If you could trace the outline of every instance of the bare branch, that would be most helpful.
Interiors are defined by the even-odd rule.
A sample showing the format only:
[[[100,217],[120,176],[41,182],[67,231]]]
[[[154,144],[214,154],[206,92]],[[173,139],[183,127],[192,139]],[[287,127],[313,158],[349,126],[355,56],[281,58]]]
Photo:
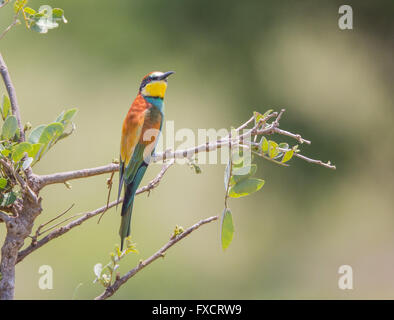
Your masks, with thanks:
[[[290,132],[280,129],[276,127],[276,128],[273,129],[274,132],[283,135],[288,136],[294,139],[295,139],[302,144],[302,143],[311,144],[311,141],[305,139],[301,137],[302,136],[298,134],[294,134]]]
[[[122,277],[116,279],[114,283],[108,287],[106,289],[101,295],[95,298],[97,300],[104,300],[110,297],[125,283],[136,274],[144,268],[156,260],[164,256],[167,250],[180,241],[189,235],[203,225],[209,223],[218,219],[218,216],[213,216],[206,219],[200,221],[193,225],[177,236],[173,237],[170,241],[154,254],[145,260],[141,262],[134,268],[128,272]]]
[[[107,208],[108,210],[108,208],[110,201],[110,197],[113,183],[113,179],[115,172],[112,172],[110,178],[107,179],[107,186],[109,190],[108,189],[107,202]],[[99,224],[103,216],[107,210],[106,211],[103,212],[99,218],[97,224]]]
[[[97,209],[93,211],[85,213],[82,217],[73,221],[65,226],[59,228],[49,233],[48,235],[36,242],[32,242],[32,244],[18,253],[17,263],[23,260],[27,255],[41,247],[48,242],[53,239],[57,238],[71,230],[71,229],[80,225],[87,220],[101,213],[107,209],[107,205]],[[115,201],[109,204],[109,208],[113,207],[119,203]],[[121,199],[119,202],[123,201]]]
[[[7,90],[11,105],[13,115],[16,117],[19,129],[20,137],[19,141],[24,141],[25,137],[23,127],[21,123],[21,119],[20,115],[19,106],[17,101],[16,92],[10,77],[7,66],[0,52],[0,72],[1,74]]]
[[[325,163],[320,160],[317,160],[309,158],[303,155],[298,153],[294,153],[294,156],[304,160],[310,163],[317,164],[327,168],[335,170],[336,168],[336,166],[331,164],[330,162]]]
[[[239,141],[235,143],[243,148],[242,143],[246,137],[261,135],[268,135],[276,133],[282,135],[288,136],[295,139],[301,143],[311,144],[311,141],[304,139],[299,134],[295,134],[285,130],[279,129],[279,121],[286,109],[282,109],[279,113],[275,112],[271,113],[263,119],[256,123],[253,127],[237,137]],[[119,170],[119,165],[112,162],[111,164],[99,167],[66,172],[57,173],[48,175],[37,176],[39,181],[39,187],[40,189],[50,184],[63,183],[70,180],[84,178],[109,173],[114,172]],[[230,137],[229,136],[211,143],[206,143],[186,149],[173,151],[167,150],[161,153],[157,153],[152,156],[151,162],[156,162],[168,159],[175,159],[190,158],[197,153],[214,151],[223,147],[228,147],[232,143]],[[244,129],[253,122],[254,117],[252,117],[236,129],[239,132]],[[328,166],[319,160],[314,160],[311,162],[333,169],[333,166]],[[277,118],[270,124],[264,125],[268,120],[275,117]],[[299,157],[305,160],[309,158],[303,157]]]
[[[13,21],[12,22],[0,35],[0,40],[16,25],[20,23],[20,21],[18,19],[18,15],[17,13],[14,17]]]
[[[80,218],[75,220],[71,222],[65,226],[56,229],[43,238],[37,241],[37,237],[44,232],[38,233],[36,231],[36,235],[31,237],[33,240],[31,244],[26,248],[19,252],[18,256],[17,263],[21,261],[28,255],[52,240],[59,237],[74,228],[80,225],[84,222],[93,217],[103,213],[109,209],[117,205],[123,201],[123,197],[118,201],[114,201],[102,207],[90,212],[84,213],[80,213],[69,218],[44,231],[46,232],[74,217],[81,216]],[[175,162],[171,161],[169,163],[165,164],[159,174],[147,185],[140,188],[136,191],[136,196],[145,192],[149,192],[158,185],[161,180],[166,172]],[[44,224],[45,225],[58,218],[68,211],[68,210],[55,218]]]
[[[0,5],[0,9],[7,5],[9,2],[10,1],[6,0],[3,4]]]
[[[59,223],[48,228],[43,231],[41,231],[43,227],[44,227],[58,219],[64,215],[68,212],[73,208],[74,204],[72,204],[69,208],[55,217],[44,223],[39,226],[36,231],[34,236],[30,237],[34,240],[32,241],[35,242],[39,236],[51,230],[57,226],[71,219],[73,217],[70,217],[64,220]]]
[[[281,110],[275,120],[273,124],[273,127],[277,127],[279,126],[279,122],[282,116],[285,111],[285,109],[281,109]]]
[[[103,166],[93,168],[77,170],[75,171],[61,172],[53,174],[45,175],[38,176],[39,183],[40,189],[47,185],[58,183],[64,183],[71,180],[90,177],[103,174],[110,173],[114,172],[119,170],[119,165],[112,162],[111,164]]]
[[[139,194],[145,192],[149,192],[150,195],[150,191],[153,189],[159,184],[164,175],[167,171],[175,162],[173,159],[166,163],[164,164],[161,170],[157,176],[145,186],[138,189],[136,194]]]
[[[256,119],[255,118],[253,115],[249,120],[240,126],[236,129],[237,132],[243,130],[245,128]]]

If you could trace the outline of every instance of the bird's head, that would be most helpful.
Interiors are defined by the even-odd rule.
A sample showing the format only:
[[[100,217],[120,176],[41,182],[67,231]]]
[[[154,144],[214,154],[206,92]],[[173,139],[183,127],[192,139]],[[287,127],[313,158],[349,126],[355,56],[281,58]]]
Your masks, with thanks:
[[[167,77],[174,73],[173,71],[163,72],[156,71],[150,73],[143,78],[139,90],[142,95],[146,97],[150,97],[159,98],[163,99],[166,91],[167,85]]]

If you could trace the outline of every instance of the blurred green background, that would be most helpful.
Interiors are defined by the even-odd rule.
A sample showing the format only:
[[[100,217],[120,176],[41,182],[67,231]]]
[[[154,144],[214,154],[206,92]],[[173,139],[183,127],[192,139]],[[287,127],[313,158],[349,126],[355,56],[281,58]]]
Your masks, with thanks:
[[[303,134],[313,145],[301,147],[305,155],[335,163],[338,169],[334,171],[293,159],[289,168],[278,167],[259,158],[259,175],[267,181],[262,190],[248,198],[230,200],[236,231],[231,247],[224,253],[220,247],[218,222],[205,226],[168,252],[165,258],[154,263],[128,282],[114,297],[118,299],[215,299],[394,298],[393,141],[394,136],[393,115],[393,1],[352,1],[354,30],[344,32],[338,28],[338,11],[341,1],[214,1],[202,0],[92,1],[32,1],[28,4],[35,9],[44,4],[63,8],[69,23],[44,35],[28,31],[22,25],[14,28],[0,43],[0,49],[8,65],[16,88],[24,122],[29,121],[35,126],[53,121],[64,108],[78,107],[76,134],[56,145],[34,169],[40,174],[104,165],[118,156],[121,123],[136,93],[141,77],[152,70],[175,70],[177,74],[170,78],[166,101],[166,120],[175,120],[175,128],[228,128],[247,120],[253,111],[287,108],[280,127]],[[108,262],[110,252],[118,242],[119,213],[112,208],[99,223],[93,219],[33,253],[17,266],[16,299],[71,299],[79,283],[76,299],[90,299],[102,292],[102,286],[93,283],[93,265]],[[177,224],[187,228],[200,219],[222,213],[224,165],[204,165],[202,175],[196,175],[186,164],[170,168],[159,187],[148,198],[146,194],[137,197],[134,211],[132,236],[141,254],[128,256],[122,263],[121,272],[134,267],[140,259],[148,257],[164,244]],[[72,182],[72,191],[61,185],[50,186],[42,192],[44,211],[36,223],[44,222],[76,203],[69,215],[94,209],[106,204],[106,175]],[[338,287],[338,267],[345,264],[353,266],[354,290],[341,291]],[[45,291],[38,289],[39,267],[44,264],[52,266],[54,273],[54,289]],[[5,28],[11,21],[11,6],[0,9],[0,28]],[[154,177],[161,168],[154,164],[148,170],[144,183]],[[4,236],[4,226],[0,224],[0,241]]]

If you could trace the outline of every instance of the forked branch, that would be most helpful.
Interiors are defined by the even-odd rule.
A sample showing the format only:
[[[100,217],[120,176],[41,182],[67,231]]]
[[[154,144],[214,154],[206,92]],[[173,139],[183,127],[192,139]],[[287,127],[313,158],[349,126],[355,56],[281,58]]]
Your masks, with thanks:
[[[59,215],[55,218],[40,226],[34,236],[31,236],[32,242],[28,247],[19,252],[18,256],[17,263],[21,261],[28,255],[49,242],[50,241],[57,238],[66,233],[90,219],[105,212],[109,209],[117,205],[123,201],[122,197],[119,201],[114,201],[107,204],[93,211],[78,214],[70,218],[77,217],[80,217],[64,226],[58,228],[52,231],[46,236],[39,240],[37,239],[39,235],[44,232],[40,232],[41,226],[47,225],[57,219],[63,216],[69,209]],[[171,161],[163,165],[162,169],[156,177],[145,186],[142,187],[137,190],[136,195],[143,194],[141,193],[149,192],[153,189],[158,186],[166,171],[175,163]],[[47,229],[47,231],[52,229],[56,226],[71,219],[67,217],[67,219]],[[0,214],[0,220],[2,217]]]

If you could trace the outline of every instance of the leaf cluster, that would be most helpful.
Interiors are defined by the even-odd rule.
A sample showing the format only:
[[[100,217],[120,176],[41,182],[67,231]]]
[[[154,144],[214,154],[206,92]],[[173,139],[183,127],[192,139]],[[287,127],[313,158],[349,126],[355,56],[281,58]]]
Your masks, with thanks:
[[[227,249],[232,241],[234,232],[234,226],[232,217],[232,213],[228,205],[228,198],[238,198],[250,195],[260,190],[264,186],[265,180],[254,177],[257,171],[257,164],[253,163],[253,154],[280,165],[287,166],[287,162],[293,157],[294,153],[299,152],[298,146],[290,147],[286,142],[278,143],[272,140],[267,140],[264,135],[258,136],[256,134],[254,142],[250,142],[250,150],[247,148],[240,148],[237,129],[232,128],[230,138],[235,148],[230,145],[230,152],[229,162],[225,170],[224,176],[225,192],[226,190],[225,201],[225,207],[222,214],[221,225],[221,242],[223,250]],[[256,127],[263,129],[267,126],[265,119],[271,114],[273,110],[269,110],[263,114],[254,111],[254,122]]]
[[[46,33],[50,30],[59,27],[60,22],[67,23],[67,20],[64,15],[64,10],[60,8],[53,8],[48,5],[42,5],[36,10],[32,8],[27,6],[29,0],[15,0],[13,7],[16,18],[21,15],[27,29],[40,33]]]
[[[8,95],[3,95],[0,111],[1,117],[3,121],[1,128],[0,147],[0,157],[12,167],[13,173],[2,166],[0,172],[0,207],[8,207],[15,201],[18,195],[17,185],[14,176],[13,172],[24,171],[29,167],[34,166],[56,143],[70,135],[75,129],[75,125],[72,120],[77,112],[76,108],[65,110],[52,123],[40,125],[31,131],[26,141],[19,142],[20,134],[16,117],[11,113],[11,105]],[[26,125],[24,130],[27,131],[31,125]]]
[[[139,253],[136,248],[136,244],[131,241],[131,236],[125,238],[126,243],[126,247],[122,252],[119,247],[120,246],[115,246],[115,251],[110,253],[111,261],[104,266],[100,263],[97,263],[94,267],[94,272],[96,276],[93,282],[94,283],[98,282],[99,283],[106,287],[110,286],[112,284],[113,276],[115,272],[120,266],[119,261],[130,253],[134,253],[138,254]]]

